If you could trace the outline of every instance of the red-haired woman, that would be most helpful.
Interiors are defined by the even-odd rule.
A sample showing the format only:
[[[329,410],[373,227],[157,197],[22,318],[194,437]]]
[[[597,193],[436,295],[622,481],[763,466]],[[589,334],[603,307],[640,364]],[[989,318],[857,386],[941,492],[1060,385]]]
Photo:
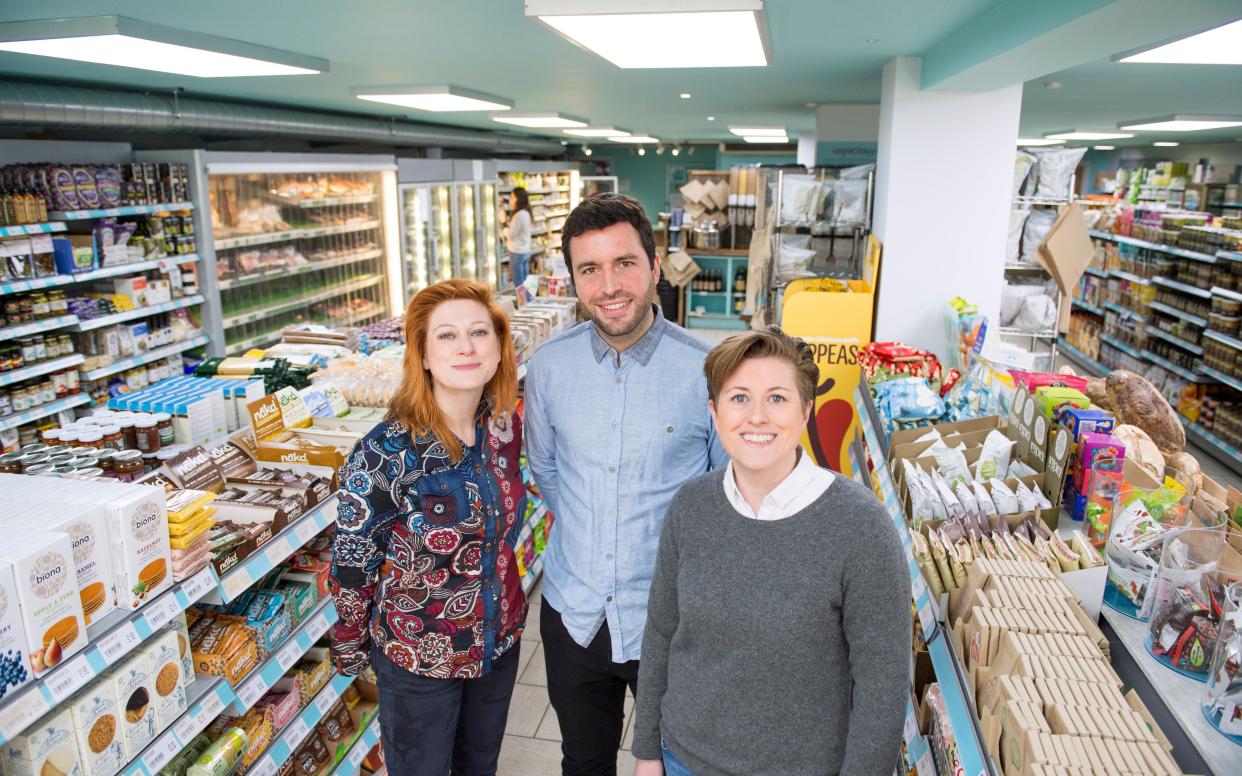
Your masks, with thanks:
[[[495,773],[518,663],[519,642],[528,609],[513,552],[526,497],[519,473],[521,429],[515,410],[517,382],[515,357],[506,316],[494,301],[489,287],[477,281],[450,280],[425,288],[411,301],[405,316],[406,349],[403,380],[385,419],[355,446],[342,470],[331,577],[339,619],[332,633],[332,654],[340,673],[353,675],[372,663],[378,678],[381,733],[389,772],[406,776],[481,776]]]

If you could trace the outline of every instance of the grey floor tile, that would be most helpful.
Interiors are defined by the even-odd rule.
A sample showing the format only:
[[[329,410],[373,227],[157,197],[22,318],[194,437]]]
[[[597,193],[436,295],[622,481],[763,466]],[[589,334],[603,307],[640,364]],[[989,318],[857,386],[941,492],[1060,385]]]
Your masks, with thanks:
[[[537,604],[533,604],[529,606],[525,625],[522,637],[523,640],[529,643],[537,643],[541,641],[539,627],[541,612],[541,606]]]
[[[535,737],[549,705],[546,689],[538,686],[517,684],[514,688],[508,715],[506,731],[507,736]]]
[[[519,675],[518,682],[521,684],[534,685],[546,687],[547,683],[546,667],[543,655],[543,649],[541,643],[533,652],[532,656],[524,671]]]
[[[536,738],[547,740],[561,741],[562,737],[557,716],[553,707],[549,704],[546,709],[543,718],[535,735]]]
[[[499,760],[498,776],[558,776],[561,772],[561,752],[559,742],[505,735]]]

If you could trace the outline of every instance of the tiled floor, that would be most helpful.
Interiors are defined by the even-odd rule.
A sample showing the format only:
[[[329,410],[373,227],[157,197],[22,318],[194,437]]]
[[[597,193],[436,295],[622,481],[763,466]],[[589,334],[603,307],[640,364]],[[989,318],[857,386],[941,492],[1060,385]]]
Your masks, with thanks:
[[[555,712],[550,706],[546,686],[546,670],[538,628],[542,579],[529,596],[531,605],[523,640],[518,680],[511,702],[505,738],[500,757],[498,776],[555,776],[560,773],[560,734]],[[622,747],[618,754],[618,776],[628,776],[633,773],[634,759],[628,750],[632,739],[633,698],[627,695],[625,730]]]

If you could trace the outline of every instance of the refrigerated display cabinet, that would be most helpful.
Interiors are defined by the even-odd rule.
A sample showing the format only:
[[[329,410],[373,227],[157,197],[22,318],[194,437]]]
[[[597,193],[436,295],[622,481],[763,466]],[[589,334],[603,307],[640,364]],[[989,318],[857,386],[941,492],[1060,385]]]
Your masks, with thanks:
[[[285,326],[310,322],[331,326],[355,326],[397,313],[401,289],[389,287],[389,278],[399,278],[395,167],[392,156],[296,154],[192,151],[158,153],[162,156],[183,155],[190,163],[191,191],[195,193],[205,270],[201,283],[211,315],[207,316],[212,355],[231,355],[278,342]]]
[[[601,193],[616,193],[620,190],[617,176],[582,176],[579,189],[579,199],[583,200]]]
[[[483,279],[495,285],[499,280],[499,249],[496,207],[496,186],[494,162],[474,160],[445,160],[401,159],[398,163],[398,187],[401,199],[403,253],[406,302],[426,284],[458,277]]]

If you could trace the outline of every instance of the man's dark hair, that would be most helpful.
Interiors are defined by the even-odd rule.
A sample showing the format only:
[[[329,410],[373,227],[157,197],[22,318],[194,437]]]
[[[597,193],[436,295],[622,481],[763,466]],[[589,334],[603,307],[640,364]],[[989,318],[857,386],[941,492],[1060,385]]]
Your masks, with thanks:
[[[586,232],[603,229],[618,223],[629,223],[637,232],[650,264],[653,268],[656,256],[654,235],[651,224],[642,207],[634,197],[615,193],[600,193],[581,202],[569,215],[564,223],[562,235],[562,249],[567,266],[572,274],[571,239]]]

